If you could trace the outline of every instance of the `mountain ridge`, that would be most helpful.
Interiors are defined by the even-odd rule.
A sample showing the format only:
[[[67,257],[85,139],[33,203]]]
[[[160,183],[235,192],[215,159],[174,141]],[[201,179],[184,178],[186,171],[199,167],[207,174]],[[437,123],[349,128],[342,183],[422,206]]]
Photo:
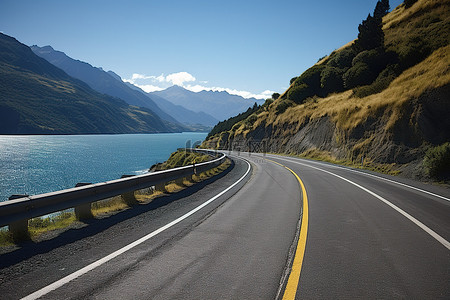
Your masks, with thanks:
[[[93,90],[85,83],[72,77],[46,60],[34,54],[32,50],[12,37],[0,33],[0,134],[92,134],[173,132],[180,131],[164,124],[160,118],[148,109],[129,105],[121,99],[101,94]]]
[[[234,115],[246,110],[254,105],[255,102],[261,104],[263,103],[263,100],[259,100],[255,98],[246,99],[240,96],[230,94],[225,91],[208,91],[192,92],[178,85],[174,85],[162,91],[152,92],[148,94],[155,95],[164,98],[176,105],[189,106],[194,112],[203,112],[208,114],[220,121],[224,120]]]

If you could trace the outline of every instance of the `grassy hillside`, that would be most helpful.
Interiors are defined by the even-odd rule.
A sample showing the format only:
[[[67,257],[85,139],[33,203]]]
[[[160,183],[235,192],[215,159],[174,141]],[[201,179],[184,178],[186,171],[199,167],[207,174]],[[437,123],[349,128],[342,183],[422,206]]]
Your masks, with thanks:
[[[157,116],[149,109],[130,106],[120,99],[101,94],[93,90],[86,84],[71,77],[45,60],[35,55],[29,47],[20,43],[11,37],[0,34],[0,134],[75,134],[106,133],[134,133],[167,132],[173,131]]]
[[[204,145],[219,148],[227,148],[239,145],[259,144],[257,148],[272,152],[279,152],[344,162],[350,164],[360,162],[362,157],[375,168],[383,167],[396,172],[402,172],[406,175],[422,177],[429,173],[421,167],[425,153],[450,140],[450,74],[449,70],[450,52],[450,0],[420,0],[407,9],[403,3],[382,19],[382,27],[384,35],[384,45],[375,49],[363,50],[357,48],[354,41],[334,52],[298,77],[291,80],[291,87],[277,99],[270,100],[253,115],[232,125],[232,129],[215,134]],[[366,76],[367,81],[361,84],[350,80],[355,73],[357,79]]]

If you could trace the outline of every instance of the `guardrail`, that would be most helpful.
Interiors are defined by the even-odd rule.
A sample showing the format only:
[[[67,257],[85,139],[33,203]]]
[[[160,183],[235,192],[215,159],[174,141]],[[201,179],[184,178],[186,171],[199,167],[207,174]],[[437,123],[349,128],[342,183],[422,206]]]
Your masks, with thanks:
[[[213,151],[200,149],[185,149],[188,151],[193,151],[210,155],[217,158],[210,161],[182,167],[140,175],[131,176],[127,175],[121,176],[124,178],[99,183],[91,184],[87,183],[79,184],[74,188],[67,189],[43,194],[21,197],[2,202],[0,202],[0,227],[8,225],[14,240],[19,240],[29,238],[28,229],[28,220],[32,218],[38,217],[71,208],[75,208],[75,214],[80,218],[91,216],[91,203],[116,196],[121,195],[124,200],[129,203],[137,202],[134,196],[134,191],[160,185],[171,181],[201,173],[216,167],[223,163],[226,158],[225,154]]]

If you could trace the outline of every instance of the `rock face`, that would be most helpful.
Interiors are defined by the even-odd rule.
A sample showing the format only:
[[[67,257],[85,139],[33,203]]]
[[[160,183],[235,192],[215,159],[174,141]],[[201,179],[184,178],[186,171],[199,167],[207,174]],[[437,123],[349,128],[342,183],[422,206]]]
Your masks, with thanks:
[[[402,106],[397,108],[386,107],[368,118],[357,126],[349,129],[342,128],[331,116],[327,115],[317,118],[310,118],[304,122],[295,121],[279,123],[262,123],[248,131],[239,133],[223,132],[205,142],[205,146],[226,149],[238,149],[242,151],[283,153],[288,154],[307,154],[313,151],[325,152],[336,159],[359,162],[363,156],[373,162],[380,164],[396,164],[407,177],[422,177],[423,173],[420,167],[425,153],[430,145],[437,145],[450,141],[450,105],[449,101],[450,89],[450,83],[438,88],[425,91],[420,97],[404,102]],[[392,114],[402,112],[393,124],[389,124]]]

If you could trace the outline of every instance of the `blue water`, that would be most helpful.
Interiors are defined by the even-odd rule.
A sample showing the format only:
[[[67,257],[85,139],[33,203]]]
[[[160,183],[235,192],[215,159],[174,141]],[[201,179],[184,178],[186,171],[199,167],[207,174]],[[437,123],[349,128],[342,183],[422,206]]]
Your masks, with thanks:
[[[178,148],[189,146],[198,141],[203,141],[207,133],[173,133],[169,134],[110,135],[18,136],[0,136],[0,201],[5,201],[11,194],[23,194],[34,195],[73,187],[79,182],[88,182],[95,183],[119,178],[124,174],[141,174],[147,171],[153,164],[164,161]]]

